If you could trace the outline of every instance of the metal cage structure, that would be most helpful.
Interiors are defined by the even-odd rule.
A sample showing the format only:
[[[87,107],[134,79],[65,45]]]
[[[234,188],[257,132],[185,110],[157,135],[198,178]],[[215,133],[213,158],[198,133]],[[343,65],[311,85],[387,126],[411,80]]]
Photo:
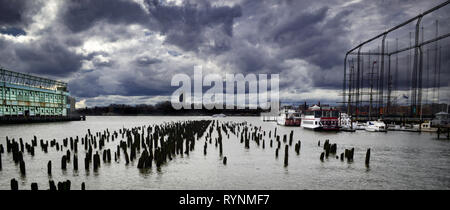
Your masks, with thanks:
[[[359,119],[382,118],[400,116],[419,119],[430,118],[436,111],[443,111],[443,101],[448,93],[448,86],[447,82],[450,64],[449,51],[450,47],[450,17],[444,17],[450,13],[450,1],[446,1],[359,44],[348,51],[345,55],[344,62],[342,103],[348,114]]]
[[[38,88],[52,90],[56,90],[58,89],[63,90],[67,90],[67,83],[59,81],[31,75],[12,71],[1,68],[0,69],[0,82],[6,82],[8,83],[20,85],[33,87]]]

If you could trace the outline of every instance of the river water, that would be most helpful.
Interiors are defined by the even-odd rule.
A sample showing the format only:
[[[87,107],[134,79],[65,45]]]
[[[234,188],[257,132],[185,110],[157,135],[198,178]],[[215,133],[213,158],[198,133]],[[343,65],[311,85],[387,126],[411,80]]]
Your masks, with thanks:
[[[296,127],[287,127],[277,126],[274,122],[262,122],[259,117],[228,117],[219,119],[207,117],[115,116],[91,116],[82,121],[0,126],[0,143],[5,149],[2,159],[3,168],[0,172],[0,189],[10,189],[10,180],[14,178],[19,181],[19,189],[30,189],[31,182],[37,182],[40,189],[49,189],[49,180],[60,181],[71,180],[72,189],[80,189],[81,183],[85,181],[86,189],[293,189],[450,189],[450,140],[436,140],[436,134],[401,132],[374,133],[363,131],[353,133],[341,132],[316,132]],[[250,149],[246,149],[233,134],[229,139],[225,136],[223,142],[223,155],[228,157],[227,165],[223,164],[217,147],[208,144],[207,156],[203,154],[203,137],[190,155],[178,156],[157,169],[154,164],[151,169],[143,170],[137,169],[137,159],[125,166],[124,156],[119,162],[103,163],[98,171],[84,169],[84,149],[80,142],[78,154],[79,162],[79,171],[74,171],[70,162],[65,172],[60,169],[61,159],[66,150],[58,151],[50,147],[46,155],[39,147],[39,139],[50,140],[55,139],[61,143],[63,138],[79,136],[80,138],[86,134],[88,128],[93,133],[107,129],[114,130],[181,120],[194,120],[198,119],[210,119],[233,122],[246,122],[254,126],[259,126],[268,133],[278,127],[278,135],[288,134],[294,130],[294,142],[301,140],[302,144],[300,154],[295,154],[293,145],[289,150],[289,164],[286,168],[283,163],[284,149],[280,149],[280,156],[275,158],[275,148],[270,148],[268,134],[263,138],[267,141],[264,149],[253,141],[250,142]],[[35,157],[25,153],[26,176],[21,176],[19,166],[13,162],[12,154],[6,153],[6,137],[18,139],[23,138],[24,142],[30,142],[35,134],[38,139],[38,145],[35,149]],[[322,144],[327,138],[332,143],[337,143],[337,154],[342,153],[345,148],[355,148],[354,161],[350,163],[331,157],[322,162],[319,158],[323,148],[318,146],[318,140]],[[364,164],[367,148],[371,148],[371,159],[369,168]],[[47,163],[50,159],[53,164],[52,176],[47,175]],[[116,148],[117,141],[108,143],[107,147]],[[217,134],[214,130],[213,137]]]

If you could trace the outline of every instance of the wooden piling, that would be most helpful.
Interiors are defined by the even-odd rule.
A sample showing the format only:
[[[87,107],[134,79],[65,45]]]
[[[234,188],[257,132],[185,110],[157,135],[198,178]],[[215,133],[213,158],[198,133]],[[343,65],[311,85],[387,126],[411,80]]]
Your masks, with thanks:
[[[13,178],[12,180],[11,178],[11,190],[16,191],[19,189],[18,186],[18,181],[17,180]]]
[[[98,150],[94,156],[93,163],[94,170],[97,170],[100,166],[100,155],[98,154]]]
[[[52,173],[52,164],[51,160],[49,160],[47,165],[47,169],[48,175],[51,175]]]
[[[56,191],[57,189],[54,181],[53,180],[49,180],[49,190],[52,191]]]
[[[67,162],[71,162],[70,161],[71,154],[69,150],[67,150],[66,154],[66,158]]]
[[[78,170],[78,159],[76,154],[74,154],[73,161],[73,168],[74,170]]]
[[[89,161],[88,157],[85,157],[84,161],[85,165],[85,170],[89,170]]]
[[[369,149],[371,148],[367,149],[365,161],[366,166],[368,167],[370,162],[370,156],[371,150]]]
[[[61,168],[62,170],[66,170],[67,166],[67,159],[65,155],[63,155],[61,159]]]
[[[293,138],[293,130],[291,130],[290,135],[289,142],[289,146],[292,146]]]
[[[36,183],[31,183],[31,190],[34,191],[38,191],[38,184]]]
[[[289,146],[287,145],[285,146],[285,150],[284,165],[285,167],[288,166],[288,150]]]
[[[20,162],[20,171],[22,175],[26,175],[26,172],[25,163],[22,159]]]

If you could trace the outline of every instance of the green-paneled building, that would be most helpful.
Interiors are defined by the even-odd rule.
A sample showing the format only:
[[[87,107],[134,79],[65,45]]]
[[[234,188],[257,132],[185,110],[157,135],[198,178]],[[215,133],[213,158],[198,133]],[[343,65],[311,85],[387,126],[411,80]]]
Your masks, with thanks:
[[[73,108],[70,103],[72,100],[67,89],[67,83],[58,81],[7,70],[0,68],[0,117],[11,117],[56,116],[68,116]]]

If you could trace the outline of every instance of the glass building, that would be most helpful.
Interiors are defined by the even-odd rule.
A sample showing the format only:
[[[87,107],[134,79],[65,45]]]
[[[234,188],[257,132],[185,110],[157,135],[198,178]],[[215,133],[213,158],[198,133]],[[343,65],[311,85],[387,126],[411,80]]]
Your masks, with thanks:
[[[70,95],[67,89],[67,83],[17,72],[15,72],[0,68],[0,117],[36,117],[43,116],[47,117],[56,116],[66,116],[70,113],[71,107],[70,101],[71,101]]]

